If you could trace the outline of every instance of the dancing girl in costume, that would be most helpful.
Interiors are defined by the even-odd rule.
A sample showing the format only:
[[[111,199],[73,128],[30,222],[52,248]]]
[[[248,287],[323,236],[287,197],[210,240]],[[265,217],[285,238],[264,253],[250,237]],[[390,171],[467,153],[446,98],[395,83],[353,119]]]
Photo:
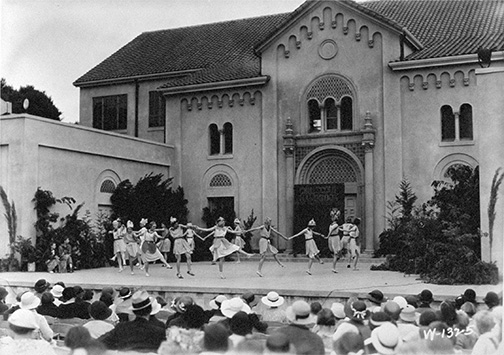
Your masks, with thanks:
[[[349,242],[351,259],[355,260],[354,261],[354,265],[353,269],[354,271],[358,270],[357,265],[359,259],[360,253],[360,235],[359,226],[361,222],[360,218],[355,218],[353,221],[353,228],[350,233],[350,244]]]
[[[156,231],[156,223],[152,221],[149,225],[149,228],[145,234],[145,239],[142,244],[142,255],[145,267],[145,275],[149,277],[149,262],[154,261],[161,260],[164,265],[168,268],[172,267],[167,263],[165,259],[159,250],[156,246],[156,241],[159,236]]]
[[[235,227],[234,231],[236,232],[235,237],[233,240],[233,244],[237,245],[239,248],[239,250],[243,250],[244,245],[245,247],[245,242],[243,238],[242,239],[243,233],[243,231],[241,227],[241,223],[240,219],[236,218],[234,221]],[[240,253],[238,252],[235,254],[237,255],[237,259],[236,263],[240,263]]]
[[[242,250],[240,250],[238,246],[229,242],[225,237],[228,232],[234,234],[238,234],[229,227],[225,225],[225,221],[223,217],[219,217],[217,221],[216,225],[210,228],[202,228],[195,226],[195,228],[201,231],[206,232],[213,232],[213,238],[214,236],[213,244],[210,248],[211,253],[212,252],[214,260],[218,260],[219,264],[220,279],[225,279],[223,272],[223,266],[225,257],[235,252],[241,253],[249,257],[253,255],[248,253],[247,253]],[[202,239],[204,240],[209,237],[211,234]]]
[[[118,259],[119,272],[122,272],[126,263],[125,256],[126,250],[126,246],[123,240],[123,237],[126,231],[126,229],[122,223],[122,221],[118,218],[112,222],[114,230],[112,231],[114,242],[113,246],[114,250],[114,256],[110,259],[113,260]]]
[[[290,237],[289,239],[295,238],[301,235],[305,235],[306,247],[306,255],[309,257],[308,268],[305,272],[309,275],[312,275],[311,270],[312,265],[314,260],[317,259],[322,265],[323,263],[318,254],[320,252],[313,238],[316,235],[320,236],[324,238],[326,237],[320,233],[313,231],[313,228],[317,225],[313,219],[308,222],[308,226],[304,229],[298,233]]]
[[[139,247],[140,240],[135,235],[133,231],[134,226],[132,221],[128,221],[126,225],[126,231],[123,237],[123,240],[126,246],[126,253],[128,256],[130,269],[133,276],[134,272],[134,260],[137,259],[142,264],[142,260]]]
[[[185,254],[188,271],[186,272],[192,276],[196,276],[191,270],[191,255],[192,251],[190,246],[184,237],[186,232],[182,229],[188,226],[180,225],[175,217],[170,217],[171,226],[169,232],[174,241],[173,244],[173,252],[176,258],[177,277],[180,279],[184,278],[180,272],[180,266],[182,254]]]
[[[337,274],[336,265],[337,262],[340,258],[340,250],[341,250],[339,233],[340,229],[337,222],[340,216],[340,212],[337,208],[333,208],[330,213],[331,218],[332,222],[329,227],[329,231],[326,239],[328,239],[328,245],[330,250],[333,254],[333,265],[332,272]]]
[[[193,228],[193,224],[189,222],[187,224],[187,228],[185,234],[186,239],[191,251],[191,255],[194,251],[195,247],[195,242],[194,237],[196,236],[200,238],[201,240],[205,240],[195,232]]]
[[[139,248],[139,252],[141,256],[139,263],[138,262],[136,266],[137,266],[142,270],[144,269],[144,265],[142,263],[143,259],[143,255],[142,249],[145,238],[145,236],[148,230],[147,230],[146,226],[148,222],[147,218],[142,218],[139,223],[140,227],[140,230],[136,231],[133,232],[135,236],[139,239],[140,243]]]
[[[352,218],[351,217],[347,217],[344,224],[340,227],[340,228],[343,233],[342,240],[341,238],[342,248],[342,257],[344,257],[347,253],[349,257],[347,268],[351,268],[352,254],[350,251],[350,246],[351,236],[356,234],[355,233],[355,228],[356,228],[352,222]]]
[[[259,247],[261,257],[259,262],[258,269],[256,272],[258,276],[263,277],[262,270],[263,265],[266,259],[266,255],[268,251],[272,254],[275,260],[281,267],[285,267],[285,265],[281,263],[277,256],[278,252],[277,248],[271,244],[271,232],[272,232],[286,240],[289,240],[278,231],[271,226],[271,220],[268,216],[265,220],[263,225],[242,232],[243,234],[257,230],[260,230],[260,234]]]
[[[157,233],[158,231],[159,236],[159,240],[157,244],[157,246],[162,254],[163,254],[164,258],[168,261],[168,254],[171,250],[171,241],[169,237],[169,231],[165,224],[166,223],[161,223],[161,228],[156,230]]]

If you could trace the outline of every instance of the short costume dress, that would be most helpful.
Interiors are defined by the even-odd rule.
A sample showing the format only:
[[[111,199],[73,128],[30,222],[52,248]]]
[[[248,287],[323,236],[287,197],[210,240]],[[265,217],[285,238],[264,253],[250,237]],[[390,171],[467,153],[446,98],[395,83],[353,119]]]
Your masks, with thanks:
[[[147,231],[148,231],[146,227],[143,227],[136,233],[140,240],[139,253],[142,254],[143,254],[142,250],[143,244],[144,243]]]
[[[271,242],[271,232],[272,228],[267,229],[264,225],[260,230],[260,231],[259,250],[260,254],[265,254],[268,250],[273,254],[277,254],[278,252],[277,248],[272,245]]]
[[[169,233],[167,229],[165,228],[161,234],[159,238],[160,240],[157,244],[157,245],[159,249],[162,253],[166,253],[170,252],[171,248],[171,241],[168,236]]]
[[[235,235],[235,240],[234,238],[233,244],[237,245],[241,251],[245,245],[245,242],[243,238],[242,237],[242,230],[240,226],[236,226],[235,231],[236,232],[240,232],[240,233]]]
[[[350,232],[350,239],[349,248],[352,256],[355,256],[356,254],[360,254],[360,245],[357,244],[357,238],[359,238],[359,234],[360,234],[358,227],[354,224],[353,227]]]
[[[335,254],[339,252],[340,248],[340,241],[337,222],[332,222],[330,226],[329,227],[329,231],[328,246],[331,252]]]
[[[114,254],[119,253],[125,253],[126,251],[126,246],[122,238],[126,231],[125,230],[124,226],[120,226],[122,227],[117,229],[113,231],[114,245]]]
[[[173,245],[173,252],[175,255],[190,254],[192,251],[189,244],[188,243],[184,237],[184,232],[182,228],[183,227],[178,226],[176,229],[172,228],[168,229],[171,236],[174,240]]]
[[[186,232],[186,240],[190,248],[190,253],[193,253],[195,246],[194,236],[195,232],[191,229],[189,227]]]
[[[157,247],[155,247],[155,251],[154,252],[150,252],[149,250],[144,251],[143,254],[144,260],[147,262],[155,261],[163,258],[163,257],[161,253]],[[147,231],[145,234],[145,238],[144,243],[150,243],[154,244],[158,235],[155,231],[153,232]]]
[[[350,241],[350,233],[352,230],[354,226],[353,224],[349,223],[344,223],[341,227],[342,233],[343,231],[343,236],[341,239],[341,244],[342,248],[344,248],[348,249],[349,247],[348,245]]]
[[[131,233],[126,232],[124,235],[123,240],[126,246],[126,250],[127,254],[133,258],[137,257],[139,253],[139,248],[137,240],[134,235],[132,231]]]
[[[214,255],[214,259],[219,259],[226,256],[231,254],[239,250],[238,246],[229,242],[225,237],[227,232],[227,228],[216,227],[214,231],[214,235],[213,244],[209,249],[212,253]]]
[[[313,231],[308,229],[306,229],[304,234],[305,238],[306,245],[305,247],[306,251],[306,255],[310,258],[312,258],[319,254],[319,250],[313,238]]]

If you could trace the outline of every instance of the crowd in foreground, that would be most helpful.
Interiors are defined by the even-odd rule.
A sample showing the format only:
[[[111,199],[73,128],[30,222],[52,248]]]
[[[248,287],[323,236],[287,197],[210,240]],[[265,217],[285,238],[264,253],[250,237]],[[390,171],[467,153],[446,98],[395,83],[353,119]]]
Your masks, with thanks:
[[[498,294],[488,291],[481,304],[477,303],[475,290],[469,289],[455,299],[442,301],[437,307],[433,307],[434,299],[432,292],[426,288],[418,295],[397,296],[387,299],[380,290],[370,291],[365,299],[350,297],[346,303],[331,303],[327,309],[319,302],[308,303],[302,299],[290,302],[273,290],[263,297],[249,292],[230,298],[219,294],[207,304],[198,304],[188,294],[173,298],[168,305],[164,298],[150,294],[144,289],[133,290],[125,286],[118,290],[107,287],[96,293],[78,286],[68,287],[61,282],[51,285],[44,279],[37,281],[33,289],[17,295],[17,302],[11,305],[4,303],[9,291],[0,286],[0,312],[8,325],[0,330],[0,354],[36,354],[40,355],[73,354],[153,353],[162,354],[332,354],[336,355],[357,354],[464,354],[483,355],[504,353],[502,338],[502,301]],[[67,322],[73,324],[64,334],[64,343],[55,341],[63,336],[54,325]]]

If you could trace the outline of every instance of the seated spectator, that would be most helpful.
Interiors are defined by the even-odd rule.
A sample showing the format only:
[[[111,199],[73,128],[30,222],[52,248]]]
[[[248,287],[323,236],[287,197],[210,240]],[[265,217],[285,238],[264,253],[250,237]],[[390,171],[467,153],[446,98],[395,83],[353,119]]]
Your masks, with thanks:
[[[376,310],[381,310],[381,305],[387,300],[386,298],[381,291],[376,289],[368,293],[367,298],[367,307],[370,312],[374,312]]]
[[[398,321],[401,310],[400,306],[394,301],[387,301],[386,303],[382,305],[382,307],[383,311],[389,315],[394,323]]]
[[[37,321],[35,318],[35,313],[31,311],[23,309],[19,309],[11,314],[8,321],[12,336],[12,340],[0,342],[0,354],[33,355],[33,354],[42,355],[56,355],[55,349],[46,341],[38,339],[36,333],[39,330]]]
[[[63,290],[62,295],[62,304],[59,305],[60,313],[60,317],[64,319],[77,317],[76,316],[75,305],[74,306],[75,300],[75,291],[73,287],[67,287]]]
[[[346,304],[344,309],[346,316],[347,314],[348,319],[341,323],[336,330],[333,336],[333,341],[337,341],[344,333],[349,332],[357,333],[361,335],[364,341],[370,337],[371,331],[369,327],[365,325],[365,323],[369,316],[369,312],[367,309],[366,304],[362,301],[350,298]]]
[[[369,318],[369,322],[368,324],[371,331],[376,328],[387,322],[392,322],[392,320],[390,316],[384,312],[383,311],[379,311],[371,314]]]
[[[285,335],[294,346],[296,350],[296,354],[301,354],[324,355],[325,353],[324,344],[321,338],[312,332],[310,330],[306,325],[311,324],[315,322],[310,306],[307,302],[301,300],[294,302],[291,306],[287,308],[286,313],[289,325],[280,328],[276,331]],[[362,303],[364,307],[364,309],[366,304]]]
[[[391,301],[393,301],[398,304],[401,310],[405,308],[407,304],[407,302],[405,298],[401,296],[397,296]]]
[[[207,314],[208,320],[209,323],[213,323],[218,322],[225,319],[226,317],[222,314],[221,310],[221,306],[223,301],[227,300],[227,297],[223,295],[219,295],[214,298],[209,303],[211,310],[204,312]]]
[[[170,327],[167,331],[167,340],[162,343],[159,348],[158,354],[163,355],[194,354],[202,351],[201,345],[204,336],[203,327],[206,322],[206,317],[205,313],[201,307],[197,305],[188,305],[183,317],[187,317],[186,324],[187,328],[181,328],[176,326]]]
[[[73,350],[80,348],[84,348],[88,345],[92,338],[90,333],[86,327],[80,326],[77,326],[70,328],[65,337],[65,346]]]
[[[477,309],[473,303],[469,302],[465,302],[460,308],[460,310],[464,311],[469,317],[470,318],[472,318],[476,312],[476,308]]]
[[[32,292],[25,292],[21,297],[20,308],[22,309],[31,311],[34,315],[41,337],[47,341],[51,342],[54,334],[47,321],[45,317],[41,315],[36,312],[36,308],[40,305],[41,301],[40,298],[36,297]]]
[[[415,309],[417,308],[419,304],[418,303],[418,297],[414,295],[409,295],[405,297],[405,298],[408,304],[412,305]]]
[[[469,316],[462,310],[457,310],[457,322],[455,326],[455,333],[456,337],[455,344],[455,350],[465,352],[472,350],[476,341],[478,336],[475,332],[470,330],[468,327],[470,320]],[[469,301],[468,303],[472,305]]]
[[[295,354],[295,350],[293,346],[290,342],[288,337],[284,334],[276,332],[268,336],[266,340],[266,348],[264,352],[265,355],[269,355],[273,354],[277,355],[282,354]]]
[[[218,323],[215,324],[211,324],[205,327],[203,339],[203,351],[199,354],[206,355],[223,354],[227,352],[229,347],[229,340],[228,338],[229,334],[226,328]]]
[[[332,351],[333,347],[333,342],[332,337],[336,329],[336,318],[331,310],[327,308],[323,308],[318,314],[316,324],[312,330],[316,334],[322,338],[326,352]]]
[[[239,297],[236,297],[222,302],[221,309],[222,314],[227,318],[220,321],[219,324],[223,325],[229,332],[231,335],[230,322],[231,318],[237,313],[241,311],[248,315],[251,311],[249,306]]]
[[[83,299],[85,293],[84,289],[80,286],[74,286],[75,297],[74,306],[75,317],[83,319],[88,319],[90,318],[89,311],[90,303],[84,300]]]
[[[152,300],[149,295],[145,290],[137,290],[132,297],[132,304],[133,312],[136,317],[133,321],[120,323],[111,331],[103,335],[99,339],[108,349],[127,350],[140,350],[157,351],[162,341],[166,340],[165,330],[149,323],[149,317],[152,310]]]
[[[491,354],[497,351],[499,343],[499,339],[497,339],[496,334],[492,330],[495,325],[495,320],[490,311],[484,310],[476,313],[473,318],[474,318],[475,323],[479,336],[474,346],[471,355],[478,355]]]
[[[346,317],[344,310],[344,306],[343,304],[338,302],[334,302],[331,306],[331,310],[336,320],[336,324],[335,329],[337,329],[337,328],[341,322],[343,322]]]
[[[471,290],[470,288],[465,290],[463,295],[465,300],[463,301],[472,303],[476,308],[478,305],[476,298],[476,293],[472,288]]]
[[[99,301],[95,301],[90,305],[89,310],[91,320],[87,322],[83,325],[89,332],[92,338],[97,339],[104,334],[114,329],[114,325],[106,321],[110,316],[112,314],[112,310],[108,307],[103,302]]]
[[[252,324],[254,329],[255,329],[259,332],[264,333],[267,331],[268,325],[266,322],[262,321],[261,320],[260,316],[258,315],[254,309],[254,307],[256,307],[259,302],[259,300],[254,294],[250,292],[247,292],[242,295],[242,298],[246,304],[250,307],[251,311],[248,315]]]
[[[128,287],[122,287],[119,292],[118,297],[116,303],[116,307],[115,311],[118,317],[120,322],[128,321],[134,319],[134,316],[131,309],[132,303],[132,290]]]
[[[361,335],[355,333],[347,332],[341,336],[341,337],[338,341],[334,342],[333,346],[334,352],[338,355],[350,355],[348,354],[360,355],[364,354],[364,342]]]
[[[430,305],[433,301],[433,295],[431,291],[427,289],[425,289],[418,295],[419,301],[419,305],[417,308],[417,312],[422,313],[426,310],[428,309],[432,309]]]
[[[167,318],[166,327],[168,328],[172,326],[185,327],[183,323],[183,318],[181,317],[183,313],[185,313],[187,306],[190,305],[194,304],[194,303],[193,299],[189,296],[183,296],[179,298],[178,299],[174,306],[176,313]]]
[[[82,297],[82,300],[87,302],[92,303],[91,301],[93,300],[94,296],[93,290],[87,289],[83,291],[85,292],[84,293]]]
[[[440,320],[448,325],[448,327],[453,327],[454,325],[457,321],[457,316],[456,309],[454,303],[447,301],[443,301],[440,305],[440,312],[441,318]]]
[[[55,284],[50,291],[54,298],[54,304],[57,306],[61,305],[62,303],[61,299],[63,295],[64,286],[57,284]]]
[[[106,321],[113,323],[111,324],[116,324],[120,320],[115,312],[116,306],[114,303],[114,297],[112,293],[107,292],[103,293],[102,291],[102,293],[99,300],[106,304],[112,311],[112,313],[108,319]]]
[[[165,324],[156,317],[156,314],[158,314],[162,307],[161,306],[158,302],[156,298],[152,298],[152,310],[150,314],[149,321],[150,323],[163,329],[165,329]]]
[[[400,334],[397,326],[389,322],[388,322],[374,329],[371,333],[371,337],[369,338],[369,342],[364,342],[367,343],[370,349],[368,353],[375,353],[383,355],[395,354],[397,349],[401,346],[402,342]]]
[[[5,302],[5,300],[8,294],[8,292],[4,287],[0,287],[0,314],[2,314],[9,309],[9,307]]]
[[[284,303],[285,299],[276,292],[271,290],[267,295],[261,298],[261,301],[267,308],[262,311],[262,317],[263,321],[268,322],[274,322],[287,323],[287,319],[285,310],[281,307]]]
[[[49,316],[57,318],[60,318],[60,311],[58,307],[54,302],[54,297],[52,293],[50,292],[44,292],[42,295],[41,299],[41,303],[37,308],[37,313],[45,316]]]
[[[397,325],[402,341],[406,342],[411,340],[418,339],[418,333],[419,327],[415,323],[416,319],[415,312],[415,308],[408,304],[401,311]]]
[[[253,327],[248,315],[248,314],[242,311],[239,311],[233,315],[233,316],[230,320],[230,325],[231,335],[228,337],[231,341],[231,345],[232,349],[236,349],[239,343],[245,340],[247,336],[251,336]]]
[[[488,292],[483,300],[487,306],[489,310],[501,304],[499,296],[494,292],[490,291],[491,292]]]
[[[4,310],[3,316],[4,320],[8,320],[9,316],[17,310],[20,309],[20,304],[22,295],[29,291],[25,291],[18,293],[16,296],[16,303],[12,305],[11,306],[10,308],[5,311]]]
[[[41,298],[42,294],[48,290],[51,284],[44,279],[40,279],[35,283],[34,288],[34,292],[35,296]]]
[[[429,328],[430,324],[439,320],[435,311],[433,310],[428,310],[421,314],[418,321],[419,329],[419,337],[421,338],[425,338]]]

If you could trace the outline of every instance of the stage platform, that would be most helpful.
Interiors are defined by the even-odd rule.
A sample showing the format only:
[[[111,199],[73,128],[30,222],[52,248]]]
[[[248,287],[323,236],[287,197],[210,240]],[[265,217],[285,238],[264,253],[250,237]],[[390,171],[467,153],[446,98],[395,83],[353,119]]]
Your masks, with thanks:
[[[77,285],[98,291],[105,286],[111,286],[117,289],[126,286],[136,288],[143,287],[150,292],[156,293],[169,300],[182,294],[192,295],[200,306],[207,306],[209,300],[218,294],[224,294],[229,297],[242,294],[246,291],[251,291],[260,296],[265,295],[273,289],[290,301],[301,298],[310,302],[317,301],[328,307],[335,301],[344,301],[354,294],[363,299],[371,290],[380,289],[388,298],[400,295],[418,294],[425,288],[432,290],[436,302],[455,297],[463,293],[466,288],[474,288],[480,302],[489,290],[502,294],[503,287],[502,282],[498,285],[439,285],[423,283],[416,275],[407,275],[397,272],[370,270],[371,262],[363,262],[356,271],[346,267],[346,263],[337,263],[338,274],[331,271],[332,266],[330,262],[323,264],[314,263],[311,275],[306,274],[307,259],[303,258],[305,262],[293,261],[286,261],[283,269],[272,260],[266,260],[263,269],[263,278],[256,274],[257,260],[247,260],[240,263],[226,262],[224,266],[225,280],[219,277],[218,266],[207,262],[198,262],[193,264],[194,277],[187,274],[187,266],[183,262],[181,268],[184,279],[177,279],[174,262],[173,269],[165,269],[159,264],[151,265],[149,278],[142,271],[135,267],[135,274],[131,276],[129,267],[119,274],[118,268],[110,267],[78,271],[66,274],[51,274],[43,272],[5,272],[0,275],[0,284],[8,289],[11,297],[16,293],[33,286],[38,279],[44,278],[51,283],[62,281],[67,285]]]

